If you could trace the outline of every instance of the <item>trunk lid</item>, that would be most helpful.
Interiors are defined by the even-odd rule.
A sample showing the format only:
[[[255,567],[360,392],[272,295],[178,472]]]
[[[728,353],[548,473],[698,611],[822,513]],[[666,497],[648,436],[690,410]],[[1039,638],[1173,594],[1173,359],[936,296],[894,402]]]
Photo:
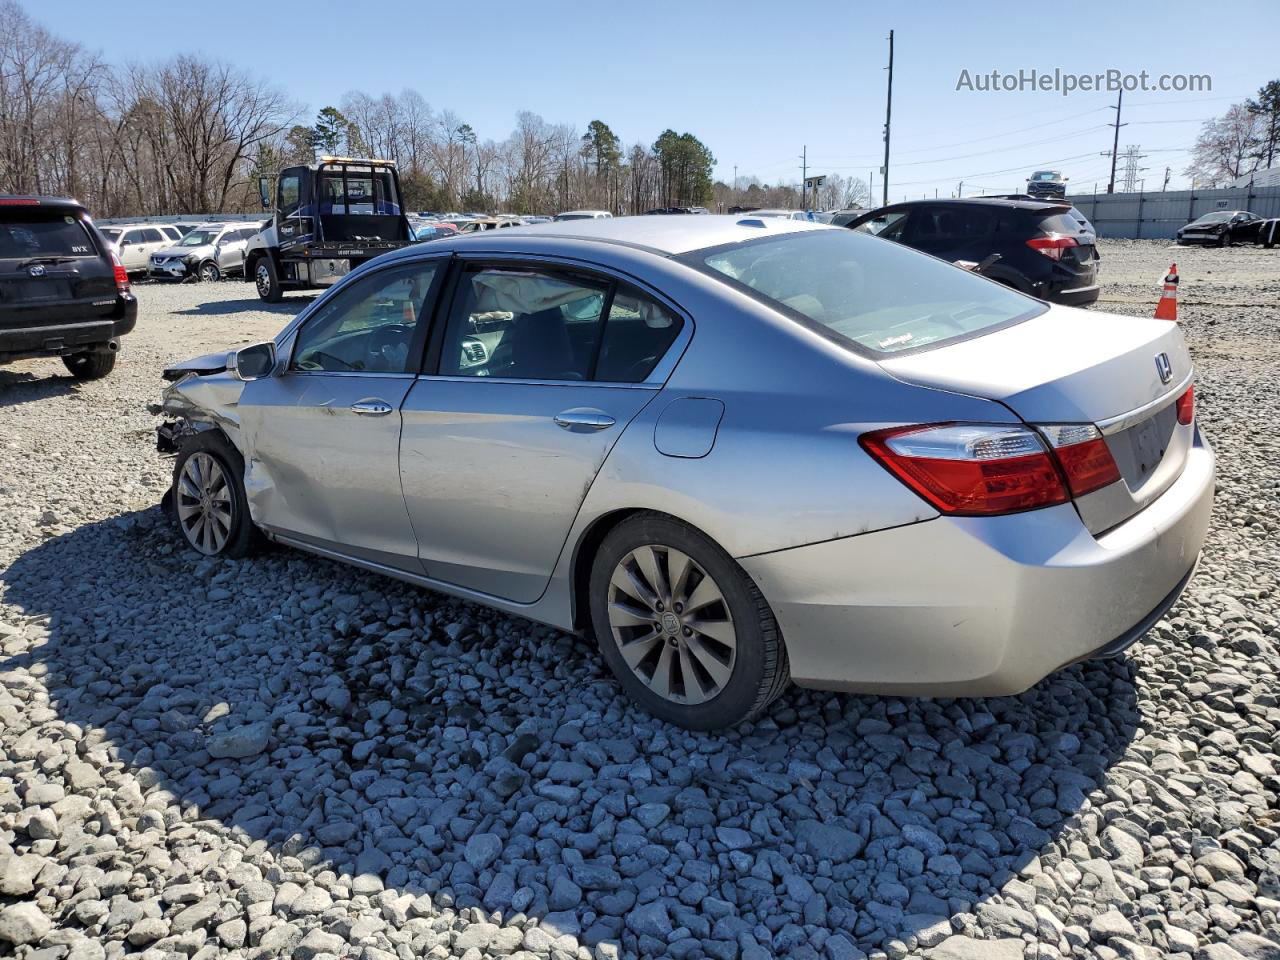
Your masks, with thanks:
[[[1192,363],[1180,328],[1174,323],[1053,306],[1043,314],[1006,328],[933,350],[879,360],[881,367],[899,380],[1001,402],[1030,424],[1093,423],[1100,427],[1123,480],[1075,501],[1087,527],[1096,534],[1121,522],[1155,499],[1178,478],[1191,445],[1193,426],[1178,423],[1173,404],[1192,382]]]

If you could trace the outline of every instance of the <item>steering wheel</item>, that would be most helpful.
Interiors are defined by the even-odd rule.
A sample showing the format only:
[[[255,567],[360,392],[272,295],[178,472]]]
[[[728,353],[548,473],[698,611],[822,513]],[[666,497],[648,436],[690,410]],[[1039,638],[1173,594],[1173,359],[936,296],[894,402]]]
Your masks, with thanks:
[[[380,355],[385,347],[407,345],[413,334],[413,326],[405,323],[392,323],[377,327],[371,332],[369,342],[369,352],[376,355]]]

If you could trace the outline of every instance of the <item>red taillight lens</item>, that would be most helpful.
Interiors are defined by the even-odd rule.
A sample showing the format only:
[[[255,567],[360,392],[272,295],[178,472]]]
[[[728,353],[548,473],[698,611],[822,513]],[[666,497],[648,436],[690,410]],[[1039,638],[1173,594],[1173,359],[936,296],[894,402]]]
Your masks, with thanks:
[[[952,515],[985,516],[1018,512],[1065,502],[1069,499],[1057,467],[1040,437],[1032,430],[1014,426],[962,424],[941,424],[891,428],[861,435],[860,444],[889,471],[941,512]]]
[[[1079,497],[1118,481],[1121,477],[1118,467],[1100,431],[1093,424],[1042,426],[1041,431],[1056,456],[1073,497]]]
[[[1177,399],[1176,404],[1177,419],[1180,424],[1185,425],[1191,424],[1194,418],[1194,409],[1195,405],[1194,396],[1194,385],[1192,385]]]
[[[0,197],[0,206],[20,206],[39,205],[40,201],[38,199],[30,198],[8,197]]]
[[[130,290],[130,284],[127,271],[123,266],[118,256],[113,252],[111,256],[113,267],[114,277],[118,292],[127,294]]]
[[[1064,250],[1078,246],[1076,238],[1054,234],[1048,234],[1031,238],[1026,241],[1026,245],[1055,261],[1061,260]]]

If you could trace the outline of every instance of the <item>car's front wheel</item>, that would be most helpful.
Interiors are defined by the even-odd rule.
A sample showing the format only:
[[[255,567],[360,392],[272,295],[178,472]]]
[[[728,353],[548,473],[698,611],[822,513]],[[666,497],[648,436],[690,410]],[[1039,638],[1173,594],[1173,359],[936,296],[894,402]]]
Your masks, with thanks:
[[[237,450],[219,433],[210,429],[185,441],[175,463],[171,495],[171,505],[180,532],[190,546],[205,555],[237,558],[247,555],[256,544],[258,535],[250,517],[243,482],[244,461]]]
[[[221,271],[217,264],[211,261],[208,261],[200,265],[199,272],[199,279],[203,282],[218,282],[221,278]]]
[[[753,582],[726,552],[699,531],[660,514],[641,514],[624,521],[606,536],[594,560],[589,587],[592,625],[603,656],[625,691],[647,710],[662,719],[690,729],[709,730],[731,726],[759,715],[785,688],[789,681],[789,665],[780,632],[769,606]]]

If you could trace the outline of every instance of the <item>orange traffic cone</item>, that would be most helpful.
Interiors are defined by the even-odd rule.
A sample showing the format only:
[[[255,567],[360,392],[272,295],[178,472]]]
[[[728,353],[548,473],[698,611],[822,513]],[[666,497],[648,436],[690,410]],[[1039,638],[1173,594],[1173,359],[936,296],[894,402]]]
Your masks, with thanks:
[[[1164,286],[1154,314],[1154,318],[1177,321],[1177,288],[1179,280],[1175,263],[1171,265],[1170,271],[1164,280]]]

